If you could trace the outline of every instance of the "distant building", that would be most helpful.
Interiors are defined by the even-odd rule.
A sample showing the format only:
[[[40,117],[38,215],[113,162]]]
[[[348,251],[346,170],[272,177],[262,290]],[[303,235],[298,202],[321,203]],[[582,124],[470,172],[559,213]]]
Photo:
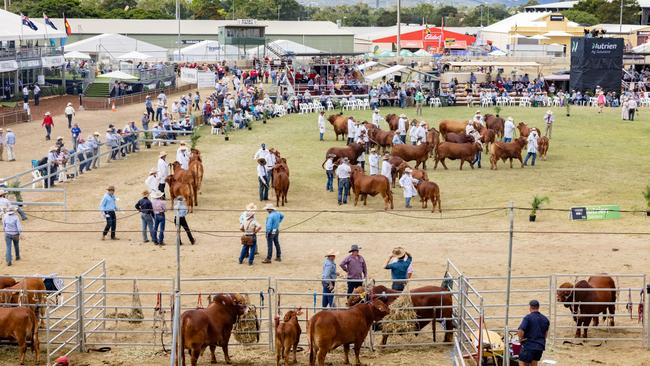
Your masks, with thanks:
[[[560,12],[566,10],[572,9],[574,5],[575,5],[580,1],[559,1],[561,2],[556,2],[544,4],[529,6],[525,7],[525,12]]]

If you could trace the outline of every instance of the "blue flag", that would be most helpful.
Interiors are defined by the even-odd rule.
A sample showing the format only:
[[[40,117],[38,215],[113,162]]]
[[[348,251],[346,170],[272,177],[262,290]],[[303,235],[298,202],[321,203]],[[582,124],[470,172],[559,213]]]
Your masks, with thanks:
[[[21,13],[22,25],[27,26],[31,29],[35,31],[38,30],[38,27],[26,16],[22,14]]]
[[[56,26],[54,24],[44,12],[43,14],[44,22],[47,26],[48,25],[55,30],[58,30]]]

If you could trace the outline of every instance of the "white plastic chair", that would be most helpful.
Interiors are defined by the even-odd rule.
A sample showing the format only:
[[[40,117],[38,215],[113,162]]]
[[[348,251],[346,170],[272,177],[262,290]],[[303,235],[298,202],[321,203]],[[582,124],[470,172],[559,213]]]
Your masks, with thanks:
[[[334,106],[331,100],[328,99],[327,102],[327,109],[328,111],[334,109]]]

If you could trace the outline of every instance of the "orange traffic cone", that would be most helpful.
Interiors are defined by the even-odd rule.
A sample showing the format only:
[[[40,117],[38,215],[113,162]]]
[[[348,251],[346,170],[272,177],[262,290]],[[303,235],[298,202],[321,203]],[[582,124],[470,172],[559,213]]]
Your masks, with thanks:
[[[112,112],[117,112],[117,109],[115,105],[115,102],[112,102],[112,109],[111,107]]]

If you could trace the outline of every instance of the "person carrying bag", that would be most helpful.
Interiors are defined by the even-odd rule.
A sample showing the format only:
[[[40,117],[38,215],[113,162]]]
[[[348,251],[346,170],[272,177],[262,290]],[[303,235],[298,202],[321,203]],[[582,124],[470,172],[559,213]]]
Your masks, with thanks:
[[[246,210],[240,218],[240,230],[245,233],[241,238],[241,242],[242,246],[239,258],[239,263],[242,264],[244,259],[248,257],[249,265],[253,265],[254,258],[257,251],[257,244],[256,235],[262,228],[255,218],[255,212],[257,208],[256,204],[251,203],[246,206]]]

